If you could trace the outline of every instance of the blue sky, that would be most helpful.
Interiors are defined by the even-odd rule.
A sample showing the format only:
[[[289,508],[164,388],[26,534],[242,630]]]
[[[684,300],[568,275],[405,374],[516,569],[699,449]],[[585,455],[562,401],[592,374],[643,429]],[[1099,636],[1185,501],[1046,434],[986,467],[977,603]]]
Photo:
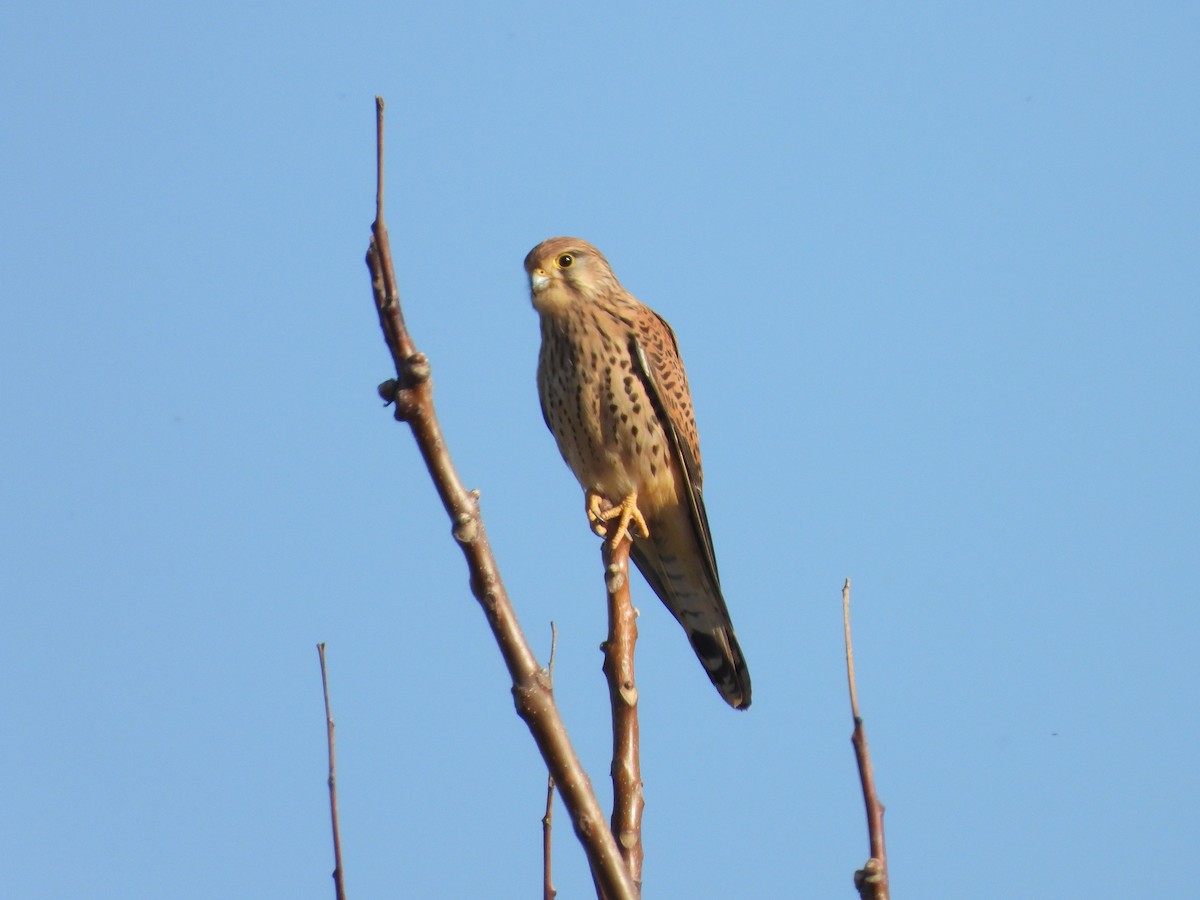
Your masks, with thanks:
[[[373,212],[373,95],[388,100],[388,219],[409,326],[432,362],[442,422],[464,480],[481,490],[488,531],[527,634],[545,658],[558,623],[557,693],[578,750],[608,806],[606,697],[597,649],[605,628],[598,543],[585,526],[581,496],[540,419],[533,376],[539,340],[520,261],[550,234],[578,234],[603,248],[625,285],[673,322],[687,362],[704,449],[706,498],[725,591],[755,683],[754,708],[737,715],[717,698],[674,622],[638,579],[647,896],[853,896],[850,877],[867,855],[842,664],[839,585],[853,578],[860,693],[883,797],[896,896],[985,898],[1162,895],[1176,891],[1197,800],[1197,404],[1200,265],[1200,11],[1192,4],[604,4],[203,4],[10,4],[0,15],[0,378],[0,601],[4,606],[1,866],[13,897],[332,897],[317,641],[327,641],[338,734],[344,846],[350,896],[527,897],[538,887],[544,768],[510,701],[504,671],[411,438],[374,396],[389,371],[362,262]],[[589,895],[587,869],[560,815],[556,878],[562,897]]]

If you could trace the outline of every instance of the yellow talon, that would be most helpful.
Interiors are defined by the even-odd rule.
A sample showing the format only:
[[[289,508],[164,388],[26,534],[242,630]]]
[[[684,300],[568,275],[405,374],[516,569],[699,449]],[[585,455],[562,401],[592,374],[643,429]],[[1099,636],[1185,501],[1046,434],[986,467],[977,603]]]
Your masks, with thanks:
[[[649,531],[646,521],[637,506],[637,492],[631,492],[618,505],[603,509],[604,499],[599,493],[589,490],[586,497],[588,518],[593,531],[610,542],[611,546],[616,547],[626,537],[632,537],[630,525],[635,524],[642,538],[649,538]],[[612,521],[616,519],[616,528],[612,528]]]
[[[587,514],[590,525],[593,531],[600,536],[604,536],[607,530],[603,521],[601,508],[604,502],[602,496],[594,491],[588,490],[586,496]]]

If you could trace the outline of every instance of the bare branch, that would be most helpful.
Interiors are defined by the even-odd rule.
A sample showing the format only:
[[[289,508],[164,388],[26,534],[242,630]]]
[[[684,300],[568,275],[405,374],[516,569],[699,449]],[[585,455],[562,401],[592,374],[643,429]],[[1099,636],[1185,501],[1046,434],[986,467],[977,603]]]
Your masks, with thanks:
[[[613,755],[611,767],[614,800],[611,826],[633,881],[640,891],[644,855],[641,828],[644,799],[640,767],[638,696],[634,674],[634,653],[638,634],[636,620],[637,614],[632,604],[629,587],[629,558],[631,542],[627,537],[614,549],[607,539],[602,543],[609,617],[609,634],[603,646],[605,657],[603,667],[609,686],[613,733]]]
[[[403,320],[386,227],[382,218],[383,168],[382,164],[383,100],[377,97],[378,155],[377,214],[367,255],[376,306],[384,336],[395,363],[397,378],[380,385],[380,396],[395,404],[395,418],[408,423],[442,502],[452,522],[452,532],[466,559],[472,592],[483,609],[510,674],[517,712],[527,725],[551,773],[586,852],[598,886],[609,900],[634,900],[638,894],[607,826],[590,782],[572,746],[553,697],[546,671],[539,665],[520,628],[491,551],[478,505],[478,492],[467,492],[451,460],[435,413],[429,361],[417,351]]]
[[[342,859],[336,785],[335,726],[331,710],[324,643],[317,643],[319,657],[326,717],[328,757],[328,785],[329,789],[335,866],[333,877],[335,885],[336,900],[346,900]]]
[[[853,656],[850,621],[850,579],[847,578],[842,589],[843,614],[849,690],[854,726],[852,739],[859,771],[868,823],[870,858],[861,870],[855,871],[855,885],[862,900],[887,900],[890,896],[883,822],[884,807],[877,797],[868,744],[862,718],[859,713]]]
[[[547,787],[545,811],[542,821],[543,827],[543,900],[555,900],[557,892],[553,885],[552,876],[552,821],[555,786],[553,774],[547,776]],[[555,623],[551,621],[552,642],[547,671],[551,687],[553,687],[554,664],[556,655],[557,633]]]

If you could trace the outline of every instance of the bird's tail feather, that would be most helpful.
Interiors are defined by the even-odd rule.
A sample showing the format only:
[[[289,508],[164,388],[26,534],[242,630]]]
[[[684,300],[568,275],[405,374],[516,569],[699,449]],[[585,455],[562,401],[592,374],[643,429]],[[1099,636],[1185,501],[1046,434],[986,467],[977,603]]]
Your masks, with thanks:
[[[687,629],[689,641],[713,684],[724,699],[735,709],[747,709],[751,702],[751,682],[747,667],[735,635],[730,628],[719,627],[711,630]]]

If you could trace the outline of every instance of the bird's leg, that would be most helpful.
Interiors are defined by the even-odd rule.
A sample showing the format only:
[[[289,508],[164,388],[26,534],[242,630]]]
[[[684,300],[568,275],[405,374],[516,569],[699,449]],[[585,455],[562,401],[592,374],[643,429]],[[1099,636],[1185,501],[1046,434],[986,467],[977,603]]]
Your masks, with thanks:
[[[649,531],[646,521],[637,506],[637,492],[632,492],[623,499],[620,504],[604,509],[605,500],[600,494],[589,489],[586,494],[587,512],[593,532],[607,539],[614,548],[627,536],[633,537],[629,526],[635,524],[641,538],[649,538]],[[611,523],[616,520],[615,529]]]

